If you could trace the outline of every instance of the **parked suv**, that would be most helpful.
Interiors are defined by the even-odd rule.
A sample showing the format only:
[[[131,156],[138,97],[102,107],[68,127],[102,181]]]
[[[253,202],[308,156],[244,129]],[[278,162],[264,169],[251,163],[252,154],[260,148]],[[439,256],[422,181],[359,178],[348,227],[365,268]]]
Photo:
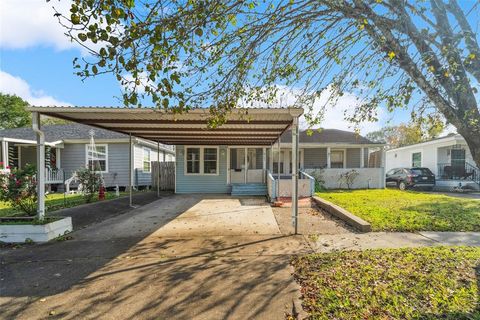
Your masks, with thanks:
[[[413,168],[397,168],[390,170],[386,174],[386,187],[397,187],[401,190],[405,190],[409,188],[420,188],[430,190],[432,190],[435,185],[435,176],[430,169],[421,167],[417,167]]]

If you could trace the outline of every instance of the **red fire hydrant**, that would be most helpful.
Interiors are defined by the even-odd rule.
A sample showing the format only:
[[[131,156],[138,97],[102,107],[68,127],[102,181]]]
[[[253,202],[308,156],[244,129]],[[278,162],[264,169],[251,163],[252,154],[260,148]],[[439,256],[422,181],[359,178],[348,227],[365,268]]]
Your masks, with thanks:
[[[105,198],[105,189],[103,185],[101,187],[100,185],[98,199],[100,200],[104,200]]]

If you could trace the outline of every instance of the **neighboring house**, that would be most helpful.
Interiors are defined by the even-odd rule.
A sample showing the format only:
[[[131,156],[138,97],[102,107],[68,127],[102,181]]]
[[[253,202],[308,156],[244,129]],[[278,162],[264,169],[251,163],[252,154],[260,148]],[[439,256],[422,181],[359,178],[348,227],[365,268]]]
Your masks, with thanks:
[[[176,145],[176,193],[231,193],[235,195],[263,193],[269,180],[269,176],[277,181],[277,196],[289,196],[291,188],[292,156],[291,131],[286,131],[281,137],[280,147],[276,144],[272,146],[214,145],[199,146],[191,145]],[[305,131],[299,132],[299,167],[301,171],[299,183],[299,195],[304,196],[311,195],[313,186],[311,176],[321,176],[326,188],[340,188],[339,180],[340,174],[353,170],[359,174],[351,188],[383,188],[385,184],[385,173],[382,160],[384,144],[378,144],[352,132],[332,129],[313,130],[311,136]]]
[[[480,178],[480,170],[476,167],[468,146],[466,142],[462,136],[458,134],[453,134],[447,136],[416,144],[389,150],[386,153],[386,171],[401,167],[427,167],[436,175],[436,186],[440,189],[449,189],[460,184],[467,185],[479,190]]]
[[[65,179],[69,179],[76,170],[87,165],[99,168],[104,179],[106,187],[125,187],[129,185],[129,136],[124,134],[80,124],[73,123],[62,125],[50,125],[41,127],[45,134],[46,148],[46,184],[62,188]],[[0,129],[1,154],[4,170],[7,166],[23,168],[27,164],[36,165],[36,141],[35,134],[31,128]],[[137,138],[132,138],[134,166],[133,185],[138,187],[151,186],[151,162],[157,161],[157,152],[159,152],[160,161],[175,161],[174,148],[163,144],[158,145],[153,141]],[[90,144],[91,132],[93,132],[96,151],[91,150]]]

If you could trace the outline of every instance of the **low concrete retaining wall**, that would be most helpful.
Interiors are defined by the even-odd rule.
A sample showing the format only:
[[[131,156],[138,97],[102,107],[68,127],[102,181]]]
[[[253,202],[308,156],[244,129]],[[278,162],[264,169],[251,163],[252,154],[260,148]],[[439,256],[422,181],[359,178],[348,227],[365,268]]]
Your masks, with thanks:
[[[343,208],[321,198],[317,196],[313,196],[313,201],[321,208],[336,217],[344,221],[348,224],[362,232],[368,232],[372,231],[371,225],[367,222],[351,213]]]
[[[22,243],[29,239],[35,242],[46,242],[57,237],[73,230],[71,217],[65,217],[65,218],[49,223],[43,225],[23,224],[0,225],[0,241],[11,243]]]
[[[385,177],[384,168],[347,168],[345,169],[335,168],[334,168],[320,170],[316,169],[304,169],[305,172],[311,175],[316,176],[321,176],[324,181],[324,188],[330,189],[347,188],[344,184],[341,188],[338,180],[339,180],[340,175],[346,172],[353,170],[357,171],[359,174],[351,187],[353,189],[376,189],[385,187]]]

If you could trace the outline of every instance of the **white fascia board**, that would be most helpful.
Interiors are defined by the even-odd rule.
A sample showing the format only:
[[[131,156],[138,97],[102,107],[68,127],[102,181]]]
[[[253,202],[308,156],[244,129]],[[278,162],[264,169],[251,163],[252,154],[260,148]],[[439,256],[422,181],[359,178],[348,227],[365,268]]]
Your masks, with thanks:
[[[304,143],[300,142],[299,145],[300,148],[324,148],[328,147],[335,148],[364,148],[368,147],[370,148],[379,147],[383,147],[386,145],[384,144],[360,144],[338,143]],[[291,142],[283,142],[280,144],[281,148],[290,148],[291,146]]]
[[[432,140],[420,143],[410,145],[392,149],[387,150],[386,152],[389,153],[399,151],[406,150],[414,148],[419,148],[430,145],[447,143],[462,144],[467,142],[464,139],[461,135],[452,135],[454,136],[449,136]]]

